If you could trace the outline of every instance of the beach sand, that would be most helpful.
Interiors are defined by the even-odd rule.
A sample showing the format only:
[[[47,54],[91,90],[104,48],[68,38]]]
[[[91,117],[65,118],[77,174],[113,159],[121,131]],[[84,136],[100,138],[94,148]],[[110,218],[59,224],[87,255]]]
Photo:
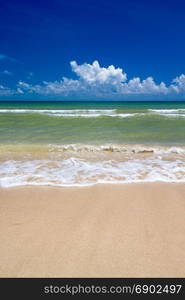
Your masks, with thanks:
[[[88,187],[70,188],[34,187],[0,188],[0,277],[185,277],[185,183],[133,183],[118,185],[99,185]]]

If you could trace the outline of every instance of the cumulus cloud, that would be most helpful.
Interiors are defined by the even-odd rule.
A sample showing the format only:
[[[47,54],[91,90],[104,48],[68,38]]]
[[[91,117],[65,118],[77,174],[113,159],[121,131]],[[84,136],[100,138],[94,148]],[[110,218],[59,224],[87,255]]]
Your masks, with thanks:
[[[127,75],[121,68],[117,68],[113,65],[106,67],[101,67],[97,60],[90,64],[86,63],[78,65],[76,61],[72,61],[70,64],[73,72],[77,75],[78,79],[74,80],[75,79],[62,78],[62,80],[53,82],[44,82],[40,85],[36,85],[34,86],[24,82],[19,82],[19,86],[23,92],[37,93],[49,95],[49,94],[65,96],[73,96],[86,97],[91,96],[103,98],[110,97],[122,97],[125,95],[166,95],[169,93],[175,92],[177,93],[181,90],[178,88],[179,84],[179,80],[183,81],[183,78],[181,79],[176,78],[173,83],[169,88],[162,81],[160,84],[156,84],[153,78],[149,77],[143,80],[137,77],[129,80],[127,80]]]
[[[127,83],[123,84],[122,92],[124,93],[131,94],[167,94],[168,90],[168,89],[165,84],[166,83],[161,82],[159,85],[157,85],[152,77],[149,77],[144,80],[141,80],[141,79],[137,77],[130,80]]]
[[[92,98],[97,99],[95,98],[109,99],[107,98],[120,99],[125,98],[129,96],[134,97],[146,95],[146,96],[173,97],[185,97],[185,75],[183,74],[172,80],[171,84],[167,86],[164,82],[157,84],[151,76],[143,80],[137,77],[128,80],[127,75],[123,70],[112,65],[107,67],[101,67],[98,61],[94,61],[92,64],[86,63],[80,65],[75,61],[70,62],[72,70],[76,75],[77,79],[72,79],[63,77],[61,80],[52,82],[43,81],[41,84],[34,85],[20,80],[14,93],[17,94],[33,94],[51,96],[56,96],[66,98]]]
[[[175,79],[172,80],[172,83],[169,88],[169,91],[174,91],[179,94],[182,93],[180,94],[185,94],[185,75],[183,74],[179,75],[181,76],[175,78]]]
[[[103,84],[108,84],[115,85],[120,83],[126,81],[127,78],[126,73],[124,73],[122,69],[118,68],[116,68],[112,65],[106,68],[100,66],[98,62],[99,61],[94,61],[91,66],[91,64],[83,63],[85,64],[79,65],[75,62],[77,61],[74,61],[70,62],[73,71],[78,75],[80,79],[85,81],[87,83],[92,84],[90,83]]]

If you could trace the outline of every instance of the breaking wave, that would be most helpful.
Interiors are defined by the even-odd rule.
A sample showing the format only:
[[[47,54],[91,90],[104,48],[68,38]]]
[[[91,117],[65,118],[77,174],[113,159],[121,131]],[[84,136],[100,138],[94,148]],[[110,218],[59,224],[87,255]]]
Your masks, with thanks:
[[[30,109],[0,109],[0,113],[12,113],[19,114],[34,113],[43,114],[51,116],[64,117],[77,117],[94,118],[102,116],[115,117],[127,118],[128,117],[143,115],[143,113],[118,113],[116,109],[110,110],[99,110],[87,109],[89,110],[84,109],[80,110],[76,109],[68,110],[54,110],[48,109],[43,110],[39,109],[40,110]]]
[[[185,109],[150,109],[149,111],[152,113],[162,115],[160,116],[173,117],[180,117],[185,118]]]
[[[64,109],[60,110],[60,109],[55,110],[51,109],[0,109],[0,114],[6,114],[4,113],[13,114],[27,114],[33,113],[46,115],[58,117],[74,117],[95,118],[103,116],[110,117],[126,118],[143,116],[158,115],[168,117],[179,117],[184,118],[185,116],[185,109],[148,109],[147,111],[143,112],[123,112],[116,109]]]
[[[117,152],[124,153],[139,153],[144,153],[165,154],[171,154],[169,153],[176,154],[185,154],[185,147],[174,147],[154,146],[130,145],[114,144],[94,145],[74,144],[68,144],[66,145],[49,145],[49,151],[52,152],[64,152],[71,151],[75,153],[82,152],[111,152],[115,153],[113,152],[119,153]]]
[[[8,187],[24,185],[42,185],[65,186],[83,186],[101,183],[120,183],[143,182],[153,182],[157,181],[170,182],[185,182],[185,149],[180,147],[171,147],[167,148],[161,147],[134,146],[108,145],[96,146],[86,145],[65,145],[61,146],[50,146],[49,150],[50,156],[46,159],[36,159],[28,157],[24,159],[11,159],[0,162],[0,187]],[[105,153],[103,158],[99,153]],[[65,151],[69,152],[66,157]],[[90,155],[95,152],[95,156]]]

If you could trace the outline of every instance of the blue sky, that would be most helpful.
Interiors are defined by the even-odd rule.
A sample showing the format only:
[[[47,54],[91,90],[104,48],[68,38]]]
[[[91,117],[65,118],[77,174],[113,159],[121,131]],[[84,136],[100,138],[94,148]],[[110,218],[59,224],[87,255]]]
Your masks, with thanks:
[[[184,57],[185,49],[185,2],[178,0],[174,1],[166,0],[160,1],[130,0],[126,1],[122,0],[41,0],[0,0],[0,100],[13,99],[88,99],[173,99],[185,99],[185,61]]]

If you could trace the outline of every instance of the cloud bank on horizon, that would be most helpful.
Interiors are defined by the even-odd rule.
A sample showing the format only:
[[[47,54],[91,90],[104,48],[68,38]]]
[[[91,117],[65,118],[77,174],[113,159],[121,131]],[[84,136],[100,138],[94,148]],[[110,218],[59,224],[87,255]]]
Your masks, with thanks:
[[[80,65],[75,61],[71,61],[70,63],[72,71],[77,75],[77,79],[73,79],[64,77],[61,80],[52,82],[44,81],[42,83],[34,85],[25,81],[19,81],[14,89],[0,84],[0,97],[15,96],[26,97],[28,95],[36,95],[42,97],[52,97],[68,99],[86,99],[90,98],[99,99],[125,99],[131,97],[135,99],[139,98],[142,96],[151,97],[185,99],[185,75],[183,74],[173,79],[170,85],[166,85],[163,81],[158,85],[151,76],[143,80],[141,78],[137,77],[130,79],[127,78],[127,74],[121,68],[117,68],[113,65],[106,67],[101,67],[98,61],[94,61],[92,64],[84,63]],[[5,57],[0,57],[1,60]]]

